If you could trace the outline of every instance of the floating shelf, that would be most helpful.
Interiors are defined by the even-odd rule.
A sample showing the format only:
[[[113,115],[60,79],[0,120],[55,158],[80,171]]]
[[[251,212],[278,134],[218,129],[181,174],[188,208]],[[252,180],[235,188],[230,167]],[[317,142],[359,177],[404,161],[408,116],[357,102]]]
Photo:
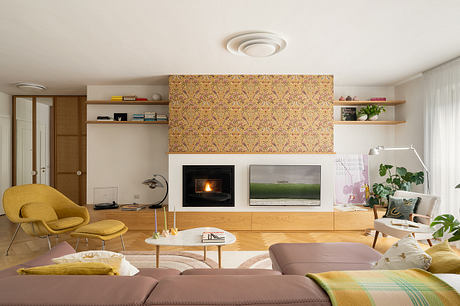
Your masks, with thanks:
[[[406,123],[406,121],[380,121],[376,120],[378,121],[334,121],[334,124],[337,125],[394,125]]]
[[[86,104],[107,105],[169,105],[169,101],[168,100],[148,101],[121,101],[101,100],[90,100],[86,101]]]
[[[369,105],[386,105],[391,106],[398,105],[406,103],[406,101],[404,100],[381,101],[344,101],[334,100],[333,104],[335,105],[333,106],[350,106]]]
[[[142,125],[149,124],[166,125],[170,122],[166,121],[86,121],[87,124],[140,124]]]

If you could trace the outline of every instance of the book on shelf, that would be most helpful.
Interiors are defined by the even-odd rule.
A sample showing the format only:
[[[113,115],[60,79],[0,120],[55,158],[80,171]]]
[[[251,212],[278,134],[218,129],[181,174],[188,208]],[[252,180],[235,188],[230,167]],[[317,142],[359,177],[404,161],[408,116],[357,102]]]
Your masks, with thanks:
[[[140,98],[136,97],[136,101],[148,101],[147,98]]]
[[[123,101],[136,101],[136,97],[135,95],[131,95],[129,96],[124,96],[122,97]]]
[[[385,97],[373,97],[372,99],[371,97],[369,101],[383,101],[381,102],[386,101],[386,98]]]
[[[141,204],[125,204],[120,206],[122,211],[138,211],[147,207],[149,205]]]
[[[391,222],[392,225],[401,226],[411,227],[415,228],[419,228],[421,226],[415,222],[407,220],[393,219]]]
[[[123,96],[111,96],[111,101],[123,101]]]
[[[203,232],[202,235],[202,243],[224,243],[225,241],[225,232]]]
[[[113,118],[109,116],[97,116],[97,121],[113,121]]]

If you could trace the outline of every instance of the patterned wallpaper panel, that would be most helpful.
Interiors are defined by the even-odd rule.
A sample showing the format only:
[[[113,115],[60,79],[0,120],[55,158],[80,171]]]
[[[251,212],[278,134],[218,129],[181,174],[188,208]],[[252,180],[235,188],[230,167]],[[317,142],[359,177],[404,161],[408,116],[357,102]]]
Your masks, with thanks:
[[[170,102],[169,111],[169,152],[208,153],[212,152],[229,153],[310,153],[333,152],[333,76],[327,75],[176,75],[169,78]]]

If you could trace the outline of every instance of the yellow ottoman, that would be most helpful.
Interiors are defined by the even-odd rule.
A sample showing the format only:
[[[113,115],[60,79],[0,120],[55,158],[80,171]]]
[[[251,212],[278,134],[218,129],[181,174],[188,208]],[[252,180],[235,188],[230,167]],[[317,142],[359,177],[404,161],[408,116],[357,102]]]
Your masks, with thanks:
[[[123,250],[125,250],[124,242],[122,235],[128,231],[128,229],[124,223],[120,221],[116,220],[103,220],[99,221],[85,225],[72,232],[70,235],[78,238],[75,250],[77,250],[80,238],[94,238],[102,240],[102,250],[106,249],[105,248],[105,241],[110,240],[117,237],[120,237]]]

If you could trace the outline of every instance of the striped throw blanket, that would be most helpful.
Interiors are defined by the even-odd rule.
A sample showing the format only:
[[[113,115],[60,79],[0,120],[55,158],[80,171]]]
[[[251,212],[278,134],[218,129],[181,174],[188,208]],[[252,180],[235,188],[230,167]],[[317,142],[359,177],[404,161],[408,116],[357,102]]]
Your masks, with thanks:
[[[411,269],[407,270],[380,270],[358,271],[339,271],[311,274],[306,275],[314,280],[327,292],[333,305],[347,306],[366,305],[380,305],[389,306],[412,305],[460,305],[460,295],[451,287],[430,273],[419,269]]]

